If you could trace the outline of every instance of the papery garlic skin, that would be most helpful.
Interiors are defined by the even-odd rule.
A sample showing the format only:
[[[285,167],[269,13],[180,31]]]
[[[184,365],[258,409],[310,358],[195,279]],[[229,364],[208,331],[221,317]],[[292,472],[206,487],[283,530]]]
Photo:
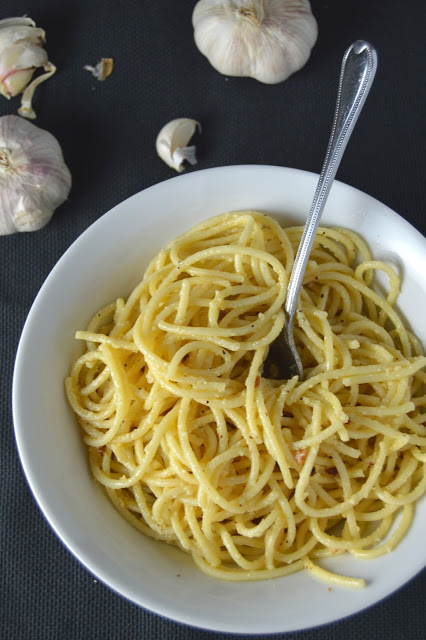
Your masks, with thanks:
[[[113,58],[102,58],[95,66],[89,65],[85,65],[83,68],[91,73],[98,81],[103,81],[110,76],[113,70],[114,66],[114,62]]]
[[[250,77],[267,84],[274,84],[283,81],[306,64],[318,36],[318,28],[308,0],[199,0],[194,9],[192,16],[195,44],[216,70],[225,75]]]
[[[71,188],[71,174],[64,161],[61,147],[53,135],[18,116],[11,115],[0,117],[0,236],[23,231],[35,231],[45,226],[52,216],[56,208],[66,200]]]
[[[37,28],[33,20],[26,17],[18,17],[0,20],[0,93],[8,99],[23,93],[21,105],[18,113],[24,117],[34,119],[36,114],[32,107],[32,99],[36,87],[55,73],[56,68],[48,59],[47,53],[42,46],[45,41],[45,33],[43,29]],[[43,67],[45,73],[32,80],[36,69]]]
[[[197,129],[201,131],[200,123],[193,119],[185,118],[179,118],[171,121],[162,128],[156,139],[156,149],[159,156],[166,164],[180,173],[184,170],[184,162],[186,161],[193,165],[197,164],[195,146],[187,146]]]

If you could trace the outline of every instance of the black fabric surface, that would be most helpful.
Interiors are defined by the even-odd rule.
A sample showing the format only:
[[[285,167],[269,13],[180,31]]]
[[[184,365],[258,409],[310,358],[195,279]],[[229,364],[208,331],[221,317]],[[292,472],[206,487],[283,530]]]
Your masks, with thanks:
[[[0,18],[28,14],[46,31],[48,56],[59,67],[56,75],[38,88],[34,105],[38,114],[36,124],[57,136],[74,179],[69,201],[58,209],[48,226],[38,232],[0,237],[1,388],[0,458],[0,638],[35,640],[199,639],[237,637],[189,628],[161,618],[122,599],[94,579],[62,545],[39,512],[22,473],[15,445],[11,409],[11,392],[14,357],[26,315],[46,276],[70,244],[95,220],[126,197],[176,174],[155,155],[155,138],[162,125],[176,117],[189,116],[200,121],[204,130],[197,141],[198,165],[186,171],[231,164],[266,164],[320,171],[331,124],[342,55],[351,42],[361,37],[372,42],[379,51],[379,68],[374,85],[338,173],[338,179],[364,191],[390,206],[425,234],[424,171],[425,122],[424,117],[425,10],[423,1],[313,0],[312,7],[319,24],[319,38],[307,65],[283,84],[267,86],[250,79],[228,78],[215,71],[194,45],[191,16],[195,0],[40,0],[36,1],[1,0]],[[426,637],[425,570],[406,586],[368,611],[324,627],[282,635],[302,640],[367,639],[421,639]],[[110,55],[115,61],[114,73],[102,84],[82,68]],[[0,115],[16,113],[20,99],[8,101],[0,96]]]

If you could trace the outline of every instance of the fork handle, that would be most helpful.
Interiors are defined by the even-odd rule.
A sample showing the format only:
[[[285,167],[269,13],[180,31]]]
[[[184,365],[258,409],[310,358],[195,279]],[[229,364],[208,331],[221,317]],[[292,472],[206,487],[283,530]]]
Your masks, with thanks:
[[[377,66],[377,54],[374,48],[365,41],[357,40],[347,50],[343,58],[340,76],[337,100],[332,130],[321,172],[311,208],[304,229],[291,274],[288,287],[285,306],[287,330],[292,332],[293,323],[303,278],[306,268],[320,218],[345,149],[370,89],[373,81]]]

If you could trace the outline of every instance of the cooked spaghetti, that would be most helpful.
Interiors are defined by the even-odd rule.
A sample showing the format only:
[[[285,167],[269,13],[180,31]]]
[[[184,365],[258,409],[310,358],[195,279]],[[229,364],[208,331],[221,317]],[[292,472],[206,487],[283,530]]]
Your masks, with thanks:
[[[268,347],[283,327],[286,287],[303,228],[282,229],[271,217],[255,212],[234,212],[207,220],[176,239],[152,260],[142,280],[126,300],[118,299],[96,313],[86,329],[75,336],[86,343],[85,353],[76,360],[66,381],[67,397],[79,420],[89,452],[91,470],[119,512],[141,532],[175,545],[192,555],[197,565],[210,576],[231,580],[250,580],[282,576],[305,568],[323,579],[357,587],[363,586],[363,580],[333,574],[318,566],[317,559],[347,552],[359,558],[374,558],[393,549],[409,529],[416,501],[426,492],[425,359],[419,342],[405,327],[395,307],[400,281],[392,267],[373,259],[364,241],[354,232],[336,228],[319,228],[309,261],[295,319],[295,339],[306,374],[305,380],[270,381],[261,375]],[[375,275],[379,271],[386,275],[386,292],[380,294]]]

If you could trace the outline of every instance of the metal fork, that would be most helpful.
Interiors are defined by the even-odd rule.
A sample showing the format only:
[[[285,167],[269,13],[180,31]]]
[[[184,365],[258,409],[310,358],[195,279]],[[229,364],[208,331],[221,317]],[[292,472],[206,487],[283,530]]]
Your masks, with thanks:
[[[376,72],[377,64],[377,54],[374,48],[365,41],[356,40],[344,54],[341,68],[337,100],[332,129],[323,165],[308,218],[306,222],[289,281],[285,304],[285,323],[281,332],[270,346],[263,368],[263,376],[272,379],[288,379],[298,374],[300,382],[303,378],[303,366],[294,341],[293,329],[296,310],[303,279],[320,218],[345,149],[370,89]]]

